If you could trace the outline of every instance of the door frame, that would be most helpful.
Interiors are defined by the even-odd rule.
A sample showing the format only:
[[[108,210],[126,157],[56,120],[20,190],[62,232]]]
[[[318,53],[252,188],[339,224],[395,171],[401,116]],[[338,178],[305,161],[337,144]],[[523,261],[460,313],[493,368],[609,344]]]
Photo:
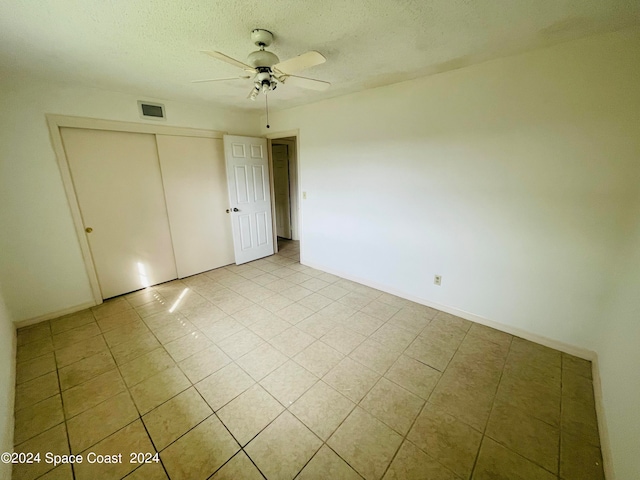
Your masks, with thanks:
[[[292,137],[296,140],[290,143],[293,147],[293,151],[289,150],[290,172],[290,183],[295,180],[296,188],[295,195],[290,195],[290,200],[295,199],[295,208],[291,204],[292,216],[292,222],[296,227],[295,231],[297,238],[300,242],[301,252],[302,250],[302,230],[300,226],[302,223],[302,215],[300,185],[299,145],[300,139],[299,129],[293,129],[264,135],[268,143],[269,166],[271,187],[272,215],[274,251],[278,253],[275,202],[274,174],[272,152],[272,141]],[[295,165],[295,174],[291,176],[291,164],[292,160]],[[294,232],[292,227],[292,240],[294,237]]]
[[[76,233],[93,297],[96,305],[103,303],[96,270],[93,259],[85,233],[78,200],[73,182],[69,165],[61,135],[60,127],[139,133],[213,138],[221,139],[226,132],[219,131],[162,125],[120,121],[52,114],[45,114],[47,124],[52,145],[56,158]]]

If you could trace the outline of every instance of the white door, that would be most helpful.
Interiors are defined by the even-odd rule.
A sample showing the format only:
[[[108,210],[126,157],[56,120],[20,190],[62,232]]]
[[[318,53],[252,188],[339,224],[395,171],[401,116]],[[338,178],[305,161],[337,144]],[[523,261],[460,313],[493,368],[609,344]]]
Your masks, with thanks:
[[[287,145],[277,144],[272,144],[272,153],[274,180],[275,208],[277,237],[291,239],[291,222],[290,199],[289,164],[289,154]]]
[[[155,136],[151,134],[132,133],[70,128],[60,128],[61,134],[72,178],[102,295],[105,299],[177,278],[176,270],[156,146]]]
[[[224,135],[224,140],[227,176],[234,247],[236,264],[240,264],[274,254],[271,205],[267,148],[267,139],[260,138]]]
[[[178,276],[182,278],[234,263],[234,252],[231,226],[227,217],[228,196],[223,141],[220,139],[166,135],[156,135],[160,163]]]

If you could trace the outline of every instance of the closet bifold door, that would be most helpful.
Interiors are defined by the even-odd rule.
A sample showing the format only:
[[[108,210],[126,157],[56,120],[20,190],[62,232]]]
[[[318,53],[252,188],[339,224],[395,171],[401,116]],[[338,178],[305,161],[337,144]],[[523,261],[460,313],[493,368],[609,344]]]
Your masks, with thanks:
[[[173,244],[178,276],[182,278],[234,263],[234,255],[231,225],[228,213],[228,192],[226,180],[224,149],[222,139],[157,134],[156,139],[165,197]]]
[[[177,275],[158,159],[155,136],[150,134],[63,127],[60,131],[81,215],[102,295],[105,299],[174,279]]]

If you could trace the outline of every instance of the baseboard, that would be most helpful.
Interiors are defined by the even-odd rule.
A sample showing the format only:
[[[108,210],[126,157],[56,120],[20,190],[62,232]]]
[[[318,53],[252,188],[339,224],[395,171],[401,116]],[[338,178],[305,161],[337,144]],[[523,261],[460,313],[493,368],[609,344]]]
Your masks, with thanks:
[[[97,304],[92,301],[64,309],[59,311],[53,312],[43,315],[29,319],[22,320],[14,322],[15,328],[21,328],[29,326],[45,321],[57,318],[66,315],[71,314],[94,306]]]
[[[609,433],[607,425],[603,394],[599,365],[599,360],[597,356],[592,361],[592,369],[593,385],[596,411],[600,440],[601,451],[603,459],[603,467],[606,479],[611,480],[615,479],[611,446]]]

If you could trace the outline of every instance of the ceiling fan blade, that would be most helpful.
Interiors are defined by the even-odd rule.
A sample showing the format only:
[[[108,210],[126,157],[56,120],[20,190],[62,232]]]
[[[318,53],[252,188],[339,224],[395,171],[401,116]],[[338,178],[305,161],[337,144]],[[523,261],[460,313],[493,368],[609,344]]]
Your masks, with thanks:
[[[193,83],[204,83],[208,82],[227,81],[243,79],[249,79],[252,77],[250,76],[239,76],[237,77],[219,78],[215,79],[211,79],[195,80],[190,82]]]
[[[332,85],[328,82],[314,79],[303,77],[291,75],[286,75],[282,82],[282,83],[301,87],[311,89],[318,90],[322,91],[327,89]]]
[[[216,51],[200,51],[212,57],[245,70],[248,71],[255,72],[255,69],[248,65],[244,63],[230,57],[220,52]]]
[[[271,67],[285,74],[295,73],[310,67],[324,63],[326,59],[323,55],[316,51],[310,51],[296,57],[283,61]]]

